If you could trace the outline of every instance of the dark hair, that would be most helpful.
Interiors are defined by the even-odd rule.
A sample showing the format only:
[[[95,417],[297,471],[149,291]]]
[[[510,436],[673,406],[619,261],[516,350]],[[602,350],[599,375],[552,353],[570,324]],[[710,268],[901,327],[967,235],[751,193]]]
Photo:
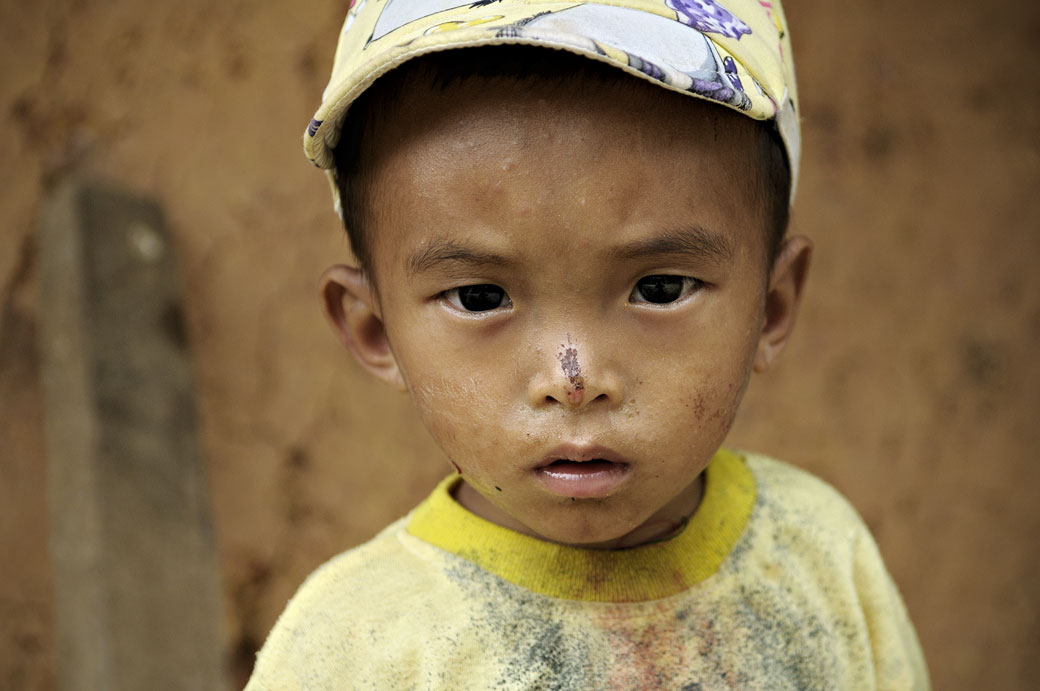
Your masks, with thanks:
[[[542,47],[508,45],[479,47],[432,53],[412,59],[379,79],[350,106],[344,121],[340,140],[334,152],[334,174],[342,208],[344,225],[354,254],[366,272],[371,270],[371,248],[366,234],[368,194],[366,179],[364,142],[379,121],[412,90],[421,85],[433,90],[442,90],[470,79],[511,80],[521,85],[539,81],[558,85],[568,83],[644,87],[647,83],[610,65],[574,54]],[[785,148],[773,121],[756,122],[758,134],[755,150],[749,154],[749,167],[759,174],[749,185],[750,194],[762,204],[767,257],[772,261],[778,252],[788,226],[791,176]]]

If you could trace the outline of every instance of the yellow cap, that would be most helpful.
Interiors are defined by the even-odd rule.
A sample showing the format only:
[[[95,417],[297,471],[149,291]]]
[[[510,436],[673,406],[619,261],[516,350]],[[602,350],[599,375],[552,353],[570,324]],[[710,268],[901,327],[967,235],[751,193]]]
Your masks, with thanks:
[[[321,103],[304,136],[304,152],[317,167],[331,169],[345,114],[351,103],[380,76],[413,57],[440,50],[490,45],[525,44],[566,50],[611,64],[663,87],[725,105],[758,120],[774,120],[786,149],[792,173],[791,200],[796,187],[800,150],[800,132],[796,109],[797,95],[790,40],[779,0],[630,0],[607,4],[600,2],[525,0],[352,0],[339,40],[332,73]]]

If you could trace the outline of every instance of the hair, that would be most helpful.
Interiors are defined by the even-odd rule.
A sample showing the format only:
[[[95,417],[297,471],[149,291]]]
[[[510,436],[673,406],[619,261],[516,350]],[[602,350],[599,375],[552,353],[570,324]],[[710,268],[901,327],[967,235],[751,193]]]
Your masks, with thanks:
[[[344,226],[353,252],[363,270],[370,275],[372,266],[371,244],[367,229],[371,199],[366,166],[369,157],[366,145],[376,126],[418,86],[441,91],[473,79],[512,83],[519,89],[543,83],[559,86],[617,86],[636,89],[649,87],[666,97],[668,93],[613,66],[571,53],[548,48],[523,45],[478,47],[431,53],[412,59],[380,78],[351,104],[343,123],[339,142],[334,152],[334,178],[340,201]],[[786,150],[773,121],[749,121],[755,126],[757,134],[753,151],[749,152],[750,169],[757,173],[747,186],[749,194],[763,209],[765,247],[770,266],[779,251],[788,227],[791,175]]]

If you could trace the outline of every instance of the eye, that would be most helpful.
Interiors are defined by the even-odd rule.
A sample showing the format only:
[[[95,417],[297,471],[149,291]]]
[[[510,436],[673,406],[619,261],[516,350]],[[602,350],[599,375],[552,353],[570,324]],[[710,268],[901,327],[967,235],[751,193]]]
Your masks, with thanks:
[[[483,312],[505,307],[512,307],[512,302],[502,287],[492,284],[477,284],[446,290],[441,296],[458,309],[469,312]]]
[[[658,304],[668,304],[684,297],[700,286],[701,282],[694,278],[675,275],[649,275],[638,280],[629,298],[630,302]]]

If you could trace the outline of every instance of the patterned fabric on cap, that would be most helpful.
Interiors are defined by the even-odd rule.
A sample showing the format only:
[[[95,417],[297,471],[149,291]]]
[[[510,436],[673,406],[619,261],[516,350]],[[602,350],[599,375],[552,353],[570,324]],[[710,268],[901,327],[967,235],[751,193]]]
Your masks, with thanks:
[[[343,120],[349,105],[380,76],[412,57],[439,50],[483,45],[528,44],[562,49],[606,62],[664,87],[727,106],[758,120],[775,120],[791,164],[793,201],[800,154],[799,124],[795,107],[797,95],[790,40],[780,0],[623,0],[619,2],[567,2],[540,0],[352,0],[339,40],[332,73],[321,104],[304,135],[304,150],[309,159],[320,168],[331,170]]]

